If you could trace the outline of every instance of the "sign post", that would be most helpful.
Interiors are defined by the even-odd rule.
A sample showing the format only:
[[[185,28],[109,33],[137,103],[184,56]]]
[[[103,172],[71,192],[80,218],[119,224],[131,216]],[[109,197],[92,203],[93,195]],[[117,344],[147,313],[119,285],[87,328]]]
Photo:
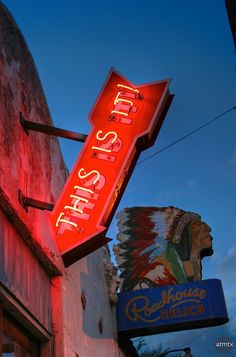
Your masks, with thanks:
[[[60,196],[50,216],[51,225],[61,254],[66,266],[85,256],[109,241],[105,236],[107,230],[133,170],[139,155],[141,151],[153,145],[160,129],[173,96],[169,94],[168,88],[171,81],[167,80],[136,86],[112,69],[89,117],[92,127],[79,156]]]

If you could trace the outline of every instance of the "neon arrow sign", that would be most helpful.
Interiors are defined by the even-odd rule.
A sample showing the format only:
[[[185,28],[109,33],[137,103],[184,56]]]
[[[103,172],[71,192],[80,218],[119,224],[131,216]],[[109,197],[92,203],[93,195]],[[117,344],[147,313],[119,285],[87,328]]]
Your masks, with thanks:
[[[67,266],[95,250],[110,240],[104,237],[133,170],[136,162],[141,151],[153,145],[164,119],[166,113],[173,97],[167,90],[171,81],[167,80],[143,85],[135,86],[122,76],[112,69],[89,117],[92,129],[70,174],[62,193],[50,215],[50,220],[60,252],[66,266]]]

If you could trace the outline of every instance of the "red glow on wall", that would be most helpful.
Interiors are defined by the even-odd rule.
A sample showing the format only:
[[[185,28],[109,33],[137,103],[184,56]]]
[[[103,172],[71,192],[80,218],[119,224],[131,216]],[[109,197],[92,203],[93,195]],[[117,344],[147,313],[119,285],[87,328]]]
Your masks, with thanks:
[[[163,121],[172,97],[168,92],[169,80],[139,86],[135,86],[112,69],[89,117],[92,127],[91,131],[83,147],[59,199],[50,216],[52,226],[59,249],[66,265],[70,264],[91,252],[107,242],[105,234],[130,177],[140,152],[153,144]]]

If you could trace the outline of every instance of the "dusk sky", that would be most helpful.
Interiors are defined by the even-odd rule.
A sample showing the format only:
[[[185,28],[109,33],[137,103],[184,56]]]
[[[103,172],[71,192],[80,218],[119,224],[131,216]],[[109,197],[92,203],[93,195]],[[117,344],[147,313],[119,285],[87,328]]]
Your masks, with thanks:
[[[175,96],[155,145],[141,154],[140,161],[228,110],[236,106],[236,56],[224,0],[144,0],[128,0],[124,1],[104,0],[83,1],[79,0],[53,0],[49,1],[5,0],[4,4],[8,7],[21,30],[35,61],[55,126],[87,134],[90,129],[88,115],[105,80],[110,68],[114,67],[134,84],[139,84],[172,78],[170,90]],[[227,335],[235,344],[235,348],[226,356],[235,356],[236,342],[236,208],[236,109],[232,109],[218,120],[200,131],[136,167],[117,211],[131,206],[174,206],[201,214],[202,219],[212,227],[214,255],[203,260],[203,279],[218,278],[222,280],[230,319],[228,324],[217,327],[157,335],[148,338],[151,348],[162,343],[164,348],[181,348],[190,345],[194,357],[213,357],[222,355],[215,349],[216,338]],[[65,161],[70,171],[83,144],[65,140],[60,140]],[[114,239],[110,247],[116,242],[117,222],[114,218],[107,235]]]

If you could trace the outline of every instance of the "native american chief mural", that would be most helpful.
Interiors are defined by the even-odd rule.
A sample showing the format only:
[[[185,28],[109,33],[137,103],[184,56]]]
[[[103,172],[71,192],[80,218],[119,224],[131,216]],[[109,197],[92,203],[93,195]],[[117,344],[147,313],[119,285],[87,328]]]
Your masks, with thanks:
[[[119,244],[113,247],[117,263],[121,272],[121,290],[134,290],[163,285],[168,285],[201,280],[202,276],[201,261],[202,257],[213,255],[211,229],[207,224],[201,221],[200,215],[171,206],[162,208],[154,207],[139,207],[127,208],[117,214],[119,231],[118,236]]]

